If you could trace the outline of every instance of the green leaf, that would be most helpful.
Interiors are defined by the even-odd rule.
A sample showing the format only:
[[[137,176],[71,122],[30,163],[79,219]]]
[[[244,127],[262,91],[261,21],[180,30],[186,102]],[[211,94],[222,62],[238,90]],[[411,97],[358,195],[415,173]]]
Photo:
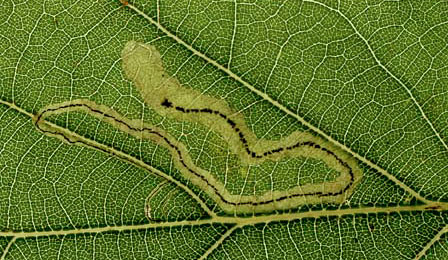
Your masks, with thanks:
[[[63,1],[4,1],[0,6],[0,130],[0,259],[446,259],[448,250],[448,68],[448,2],[436,1],[265,1]]]

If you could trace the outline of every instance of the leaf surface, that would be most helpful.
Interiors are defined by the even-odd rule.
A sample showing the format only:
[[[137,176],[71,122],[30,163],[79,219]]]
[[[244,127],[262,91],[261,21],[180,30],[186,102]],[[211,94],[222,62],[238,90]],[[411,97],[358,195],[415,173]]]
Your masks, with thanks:
[[[360,2],[342,1],[134,1],[63,1],[7,1],[1,4],[0,53],[0,232],[1,259],[343,259],[443,259],[447,258],[448,204],[448,69],[448,37],[447,2],[433,1]]]

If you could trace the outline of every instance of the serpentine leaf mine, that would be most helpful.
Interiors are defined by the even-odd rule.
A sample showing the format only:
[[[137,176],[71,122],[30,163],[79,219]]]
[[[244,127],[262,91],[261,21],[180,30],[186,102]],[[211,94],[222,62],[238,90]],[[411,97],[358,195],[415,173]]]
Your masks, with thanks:
[[[243,115],[233,110],[225,100],[204,94],[198,91],[181,85],[177,79],[168,75],[163,66],[160,54],[154,46],[131,41],[126,44],[122,52],[123,69],[126,75],[136,86],[148,106],[163,116],[179,121],[199,124],[219,135],[230,149],[240,160],[241,172],[245,172],[246,168],[268,162],[278,162],[290,158],[302,158],[321,161],[328,167],[338,172],[339,176],[333,180],[297,185],[288,189],[272,189],[255,195],[239,194],[229,191],[222,179],[216,177],[221,173],[213,173],[198,166],[192,158],[186,145],[161,128],[138,120],[126,118],[110,108],[87,100],[75,100],[48,106],[37,115],[34,122],[39,130],[70,142],[88,146],[108,152],[108,148],[88,141],[72,132],[55,127],[45,121],[47,116],[75,111],[81,111],[104,121],[136,138],[146,139],[165,147],[172,153],[176,166],[185,178],[189,180],[216,201],[223,210],[229,213],[243,213],[266,212],[289,209],[306,204],[341,203],[350,196],[354,188],[361,178],[362,173],[355,159],[342,150],[323,139],[308,132],[295,132],[290,135],[275,141],[260,139],[250,130]]]

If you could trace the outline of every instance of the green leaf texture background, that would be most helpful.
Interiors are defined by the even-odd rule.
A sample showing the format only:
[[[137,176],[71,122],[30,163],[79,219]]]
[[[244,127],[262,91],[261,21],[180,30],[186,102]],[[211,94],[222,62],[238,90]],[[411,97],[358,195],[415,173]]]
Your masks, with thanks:
[[[448,1],[349,1],[189,0],[140,0],[125,2],[106,0],[85,1],[59,0],[5,0],[0,2],[0,236],[1,259],[391,259],[448,259]],[[184,90],[212,100],[209,109],[231,111],[228,116],[244,122],[243,128],[256,140],[253,144],[282,142],[295,133],[304,133],[354,164],[360,172],[351,189],[338,200],[329,200],[313,195],[293,205],[279,206],[279,200],[260,211],[255,207],[248,209],[229,208],[213,194],[212,189],[185,174],[176,154],[162,143],[143,137],[110,123],[105,112],[101,118],[86,110],[68,111],[41,118],[42,112],[56,104],[91,102],[136,124],[153,126],[179,144],[195,166],[219,180],[228,193],[237,198],[252,198],[268,192],[288,192],[293,187],[326,187],[342,174],[330,167],[327,161],[304,154],[266,160],[258,164],[240,158],[225,135],[193,116],[173,117],[154,108],[125,69],[123,51],[130,42],[153,47],[160,55],[164,73]],[[39,122],[78,139],[74,143],[38,128]],[[228,128],[223,120],[217,119],[214,126]],[[186,95],[189,104],[200,104]]]

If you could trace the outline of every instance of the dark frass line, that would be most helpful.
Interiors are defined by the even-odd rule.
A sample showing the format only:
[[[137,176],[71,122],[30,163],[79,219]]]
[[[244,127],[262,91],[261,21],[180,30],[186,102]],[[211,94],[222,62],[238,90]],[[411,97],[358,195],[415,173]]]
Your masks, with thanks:
[[[291,150],[303,146],[308,146],[325,152],[334,158],[345,167],[349,169],[350,181],[344,188],[337,192],[323,192],[297,193],[280,197],[279,198],[255,202],[233,202],[226,199],[219,193],[216,187],[210,184],[204,176],[196,172],[187,165],[184,160],[180,149],[176,146],[166,137],[152,128],[145,127],[141,128],[136,128],[131,126],[122,120],[118,119],[113,116],[102,111],[94,108],[86,104],[71,104],[45,110],[38,115],[35,125],[41,132],[61,136],[70,144],[80,143],[90,147],[95,148],[108,154],[112,154],[119,157],[124,160],[129,161],[126,157],[115,154],[107,150],[80,140],[73,141],[62,133],[46,130],[40,127],[39,123],[46,113],[54,112],[65,109],[72,108],[86,108],[92,112],[101,115],[125,126],[132,131],[141,132],[145,132],[156,135],[163,139],[167,145],[176,151],[180,163],[191,173],[205,182],[224,203],[236,206],[239,205],[251,205],[255,206],[268,204],[292,198],[310,196],[327,197],[340,195],[349,189],[354,184],[354,174],[352,168],[344,161],[333,152],[311,141],[299,142],[291,146],[277,148],[258,154],[249,148],[247,139],[245,138],[244,134],[232,119],[218,111],[207,108],[197,109],[189,109],[178,106],[174,106],[167,98],[160,104],[167,108],[171,108],[184,113],[205,113],[214,114],[225,120],[238,135],[240,140],[244,147],[247,154],[254,158],[261,158],[287,150]]]
[[[340,195],[341,194],[350,188],[354,181],[354,175],[351,167],[344,161],[338,157],[337,157],[335,153],[315,143],[310,141],[304,142],[299,142],[291,146],[283,147],[278,148],[267,151],[261,154],[258,154],[249,148],[247,139],[245,137],[243,132],[237,127],[235,122],[226,115],[218,111],[207,108],[197,109],[189,109],[178,106],[174,106],[172,102],[166,99],[160,104],[163,106],[169,108],[173,108],[178,111],[185,113],[204,113],[215,114],[224,119],[232,128],[238,135],[241,142],[244,146],[247,153],[249,155],[253,158],[262,158],[272,154],[279,153],[286,150],[291,150],[297,148],[301,146],[307,146],[318,149],[325,152],[336,159],[340,163],[345,167],[349,169],[350,179],[350,183],[346,186],[341,191],[337,192],[333,192],[325,193],[321,192],[293,194],[294,195],[279,197],[278,199],[265,201],[268,203],[262,202],[257,203],[259,204],[266,204],[271,202],[283,200],[287,198],[300,196],[305,196],[318,195],[319,197]],[[240,203],[237,205],[244,204],[253,204],[251,203]],[[257,205],[256,201],[253,205]]]

